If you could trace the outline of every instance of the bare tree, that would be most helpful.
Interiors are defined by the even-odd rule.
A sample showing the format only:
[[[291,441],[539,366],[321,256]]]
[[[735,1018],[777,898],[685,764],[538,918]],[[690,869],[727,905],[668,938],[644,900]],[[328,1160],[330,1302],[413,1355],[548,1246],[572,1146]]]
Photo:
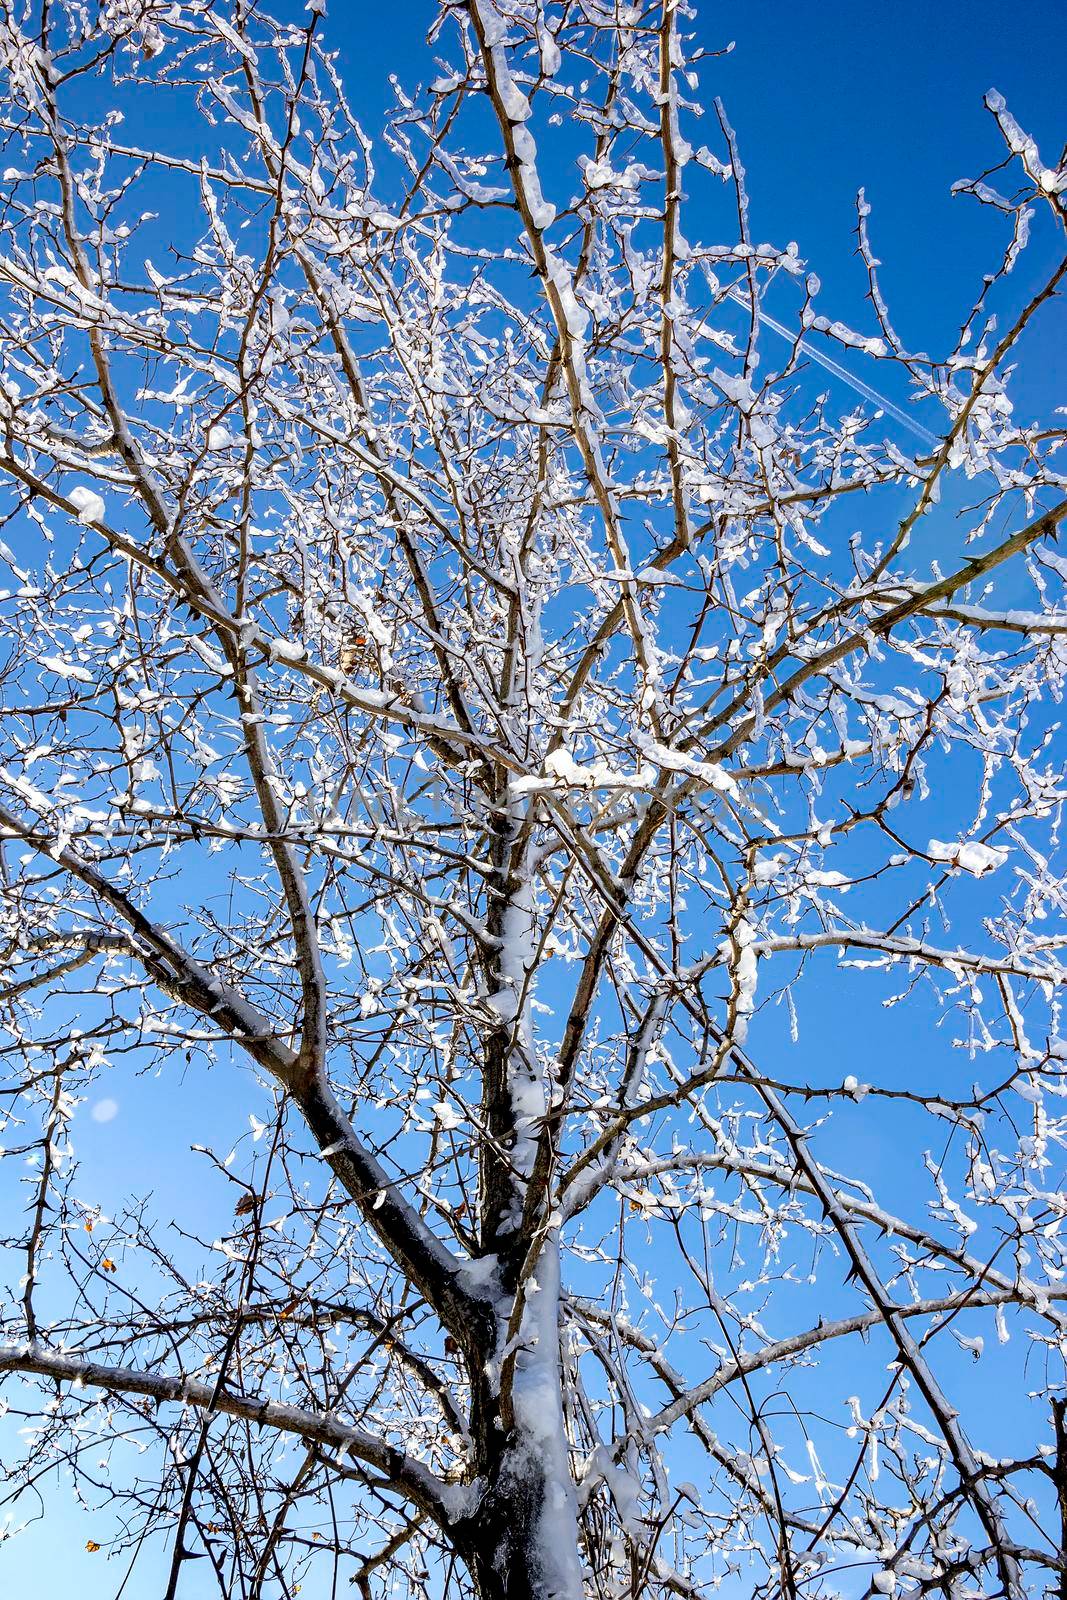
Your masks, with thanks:
[[[860,195],[857,268],[870,280],[866,333],[823,316],[795,245],[756,242],[736,136],[718,102],[697,145],[699,57],[685,0],[443,0],[431,39],[439,73],[370,138],[347,100],[320,3],[275,19],[248,2],[4,5],[0,469],[5,487],[0,784],[3,917],[6,1497],[28,1505],[57,1474],[99,1511],[98,1562],[162,1543],[167,1598],[213,1574],[222,1596],[333,1594],[516,1597],[893,1594],[1066,1595],[1064,1123],[1062,749],[1054,714],[1067,661],[1060,422],[1017,419],[1010,380],[1043,357],[1027,336],[1062,283],[1066,180],[991,93],[990,175],[959,186],[1001,217],[1006,240],[946,356],[917,353],[890,322]],[[151,1102],[160,1191],[110,1215],[85,1187],[71,1144],[79,1107],[125,1070]],[[862,1009],[842,1063],[803,1022],[810,985],[905,1008],[914,1053],[877,1082]],[[980,1355],[1035,1421],[1021,1455],[997,1448],[995,1416],[958,1400]],[[817,367],[836,346],[868,375],[854,410]],[[851,1144],[863,1129],[893,1146],[896,1172],[875,1183]],[[205,1145],[189,1153],[167,1129],[175,1101],[202,1106]],[[196,1186],[221,1236],[187,1226],[173,1196]],[[965,1047],[954,1073],[938,1040]]]

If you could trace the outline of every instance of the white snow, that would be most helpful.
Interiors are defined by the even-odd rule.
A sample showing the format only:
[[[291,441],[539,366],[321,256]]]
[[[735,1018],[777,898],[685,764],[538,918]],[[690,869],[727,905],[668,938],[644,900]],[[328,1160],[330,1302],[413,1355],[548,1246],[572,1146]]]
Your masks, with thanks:
[[[44,656],[39,658],[39,665],[46,670],[64,679],[88,683],[92,681],[92,674],[86,669],[57,656]]]
[[[520,1468],[523,1454],[535,1459],[545,1482],[544,1501],[536,1531],[545,1595],[553,1600],[580,1600],[585,1592],[578,1552],[576,1499],[572,1483],[562,1405],[558,1330],[560,1278],[558,1234],[553,1230],[547,1236],[527,1293],[519,1339],[512,1394],[518,1443],[516,1466]]]
[[[105,504],[103,498],[93,490],[85,486],[77,485],[68,491],[68,498],[77,509],[78,520],[87,524],[103,521],[105,513]]]
[[[454,1129],[462,1124],[463,1119],[452,1104],[446,1101],[437,1101],[432,1107],[437,1121],[442,1128],[447,1131]]]
[[[927,853],[936,860],[947,862],[978,877],[999,868],[1007,861],[1009,853],[1007,849],[989,846],[977,841],[966,841],[959,843],[946,843],[932,838],[929,842]]]

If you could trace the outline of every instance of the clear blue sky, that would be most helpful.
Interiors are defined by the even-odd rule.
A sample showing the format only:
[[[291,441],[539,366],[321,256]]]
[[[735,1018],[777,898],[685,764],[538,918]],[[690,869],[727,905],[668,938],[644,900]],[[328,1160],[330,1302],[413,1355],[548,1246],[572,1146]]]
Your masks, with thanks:
[[[721,95],[737,133],[747,174],[756,237],[782,243],[792,238],[824,284],[822,311],[874,332],[864,308],[865,274],[852,254],[855,192],[863,184],[873,208],[871,227],[889,304],[908,342],[942,348],[967,312],[978,279],[994,257],[1001,230],[973,201],[950,199],[950,184],[1000,160],[1001,142],[981,98],[992,85],[1001,90],[1017,118],[1054,159],[1066,135],[1064,65],[1067,54],[1067,7],[1055,0],[1014,7],[983,0],[906,3],[697,0],[699,37],[711,49],[735,41],[735,50],[704,70],[705,93]],[[161,1081],[116,1088],[121,1110],[113,1122],[78,1126],[78,1144],[87,1171],[104,1191],[148,1187],[157,1175],[158,1150],[129,1148],[141,1125],[147,1130],[149,1095],[174,1096],[170,1134],[184,1145],[210,1136],[201,1116],[209,1108],[220,1141],[246,1127],[247,1086],[228,1086],[218,1072],[211,1105],[189,1099]],[[422,38],[434,8],[423,0],[387,4],[331,0],[324,31],[338,46],[353,105],[368,131],[380,126],[392,71],[407,85],[433,72]],[[84,1553],[87,1525],[62,1490],[51,1499],[48,1522],[0,1549],[0,1589],[12,1595],[78,1593],[85,1600],[113,1595],[122,1571]],[[1037,406],[1066,394],[1067,337],[1045,353],[1033,396]],[[830,1054],[843,1047],[843,1007],[815,1000],[812,1021]],[[127,1600],[158,1600],[158,1569],[147,1563],[126,1591]],[[885,1062],[905,1040],[903,1017],[893,1019],[871,1053]],[[184,1581],[183,1600],[212,1592],[193,1564]],[[1019,270],[1036,280],[1042,262],[1037,252]],[[872,1168],[887,1159],[874,1140],[867,1158]],[[310,1584],[302,1600],[321,1600]],[[991,1367],[972,1380],[988,1384]]]

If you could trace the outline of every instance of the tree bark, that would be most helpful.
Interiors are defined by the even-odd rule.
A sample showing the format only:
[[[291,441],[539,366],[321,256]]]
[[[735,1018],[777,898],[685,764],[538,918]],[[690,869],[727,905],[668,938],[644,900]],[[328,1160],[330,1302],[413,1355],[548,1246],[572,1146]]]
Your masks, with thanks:
[[[535,1444],[514,1437],[501,1453],[497,1470],[474,1516],[453,1528],[457,1549],[468,1568],[480,1600],[581,1600],[582,1594],[574,1519],[569,1507],[570,1487],[549,1481]]]

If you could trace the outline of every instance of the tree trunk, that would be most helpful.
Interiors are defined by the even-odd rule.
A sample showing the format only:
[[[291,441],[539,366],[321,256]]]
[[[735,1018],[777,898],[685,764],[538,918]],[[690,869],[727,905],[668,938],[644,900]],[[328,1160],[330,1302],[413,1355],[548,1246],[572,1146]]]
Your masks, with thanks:
[[[469,1362],[475,1385],[472,1418],[477,1478],[484,1487],[473,1514],[450,1528],[457,1552],[470,1572],[480,1600],[583,1600],[585,1592],[579,1548],[578,1518],[563,1404],[559,1324],[560,1274],[558,1233],[552,1228],[542,1239],[539,1257],[524,1288],[520,1326],[512,1346],[514,1361],[509,1380],[503,1373],[499,1351],[502,1334],[513,1318],[514,1302],[505,1303],[484,1347],[474,1338]],[[514,1272],[504,1277],[505,1294],[515,1295]],[[509,1387],[510,1405],[502,1402],[501,1385]]]
[[[470,1572],[480,1600],[583,1600],[571,1486],[548,1481],[537,1444],[520,1440],[509,1445],[502,1454],[498,1470],[473,1517],[453,1529],[458,1550]]]

